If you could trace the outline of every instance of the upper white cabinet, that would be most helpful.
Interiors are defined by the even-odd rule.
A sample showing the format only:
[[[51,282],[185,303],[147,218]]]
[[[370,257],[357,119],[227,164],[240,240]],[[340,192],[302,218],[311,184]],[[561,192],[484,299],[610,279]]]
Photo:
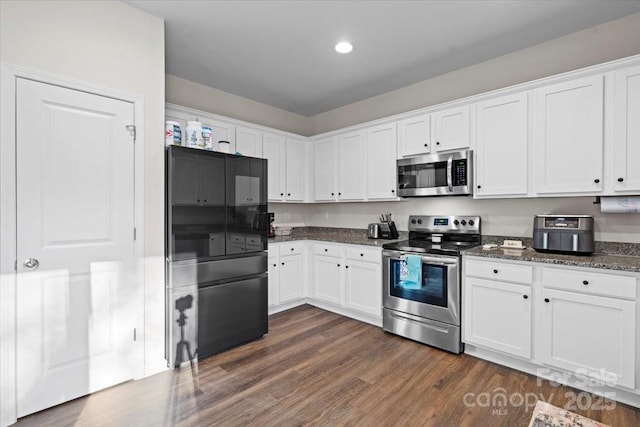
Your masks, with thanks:
[[[285,188],[285,199],[288,201],[304,201],[305,176],[304,170],[305,158],[304,141],[300,139],[290,137],[286,137],[285,142],[285,163],[286,167]]]
[[[640,192],[640,140],[640,65],[621,70],[615,73],[614,106],[613,175],[612,173],[614,193]]]
[[[313,143],[314,173],[314,188],[313,195],[315,201],[330,201],[335,200],[337,196],[337,192],[336,188],[337,184],[336,151],[336,143],[334,138],[324,138]]]
[[[245,156],[256,157],[262,157],[262,132],[258,130],[246,127],[236,126],[236,134],[235,151]]]
[[[285,185],[286,173],[285,166],[286,162],[285,155],[285,140],[284,136],[265,132],[263,135],[262,149],[264,158],[268,160],[268,199],[271,201],[281,201],[285,199]]]
[[[431,152],[431,115],[427,114],[398,121],[398,158],[409,156],[427,154]]]
[[[443,151],[467,148],[470,146],[470,134],[469,105],[465,105],[460,107],[452,108],[436,112],[433,115],[435,127],[435,151]]]
[[[559,193],[565,194],[578,193],[598,194],[602,191],[603,181],[603,74],[588,77],[538,88],[533,91],[534,95],[533,112],[535,179],[535,192],[540,195]]]
[[[524,92],[485,101],[476,105],[476,146],[475,155],[476,187],[474,192],[475,198],[490,197],[526,196],[528,192],[528,112],[528,92]]]
[[[361,130],[339,136],[339,154],[338,158],[339,170],[338,200],[364,200],[365,196],[365,181],[366,177],[365,166],[365,141],[366,133]]]
[[[397,183],[396,165],[397,128],[396,123],[385,124],[367,129],[366,138],[366,195],[367,199],[395,199]]]
[[[268,160],[268,197],[270,201],[304,201],[304,177],[303,173],[304,157],[304,143],[302,140],[281,135],[264,132],[263,137],[263,157]]]

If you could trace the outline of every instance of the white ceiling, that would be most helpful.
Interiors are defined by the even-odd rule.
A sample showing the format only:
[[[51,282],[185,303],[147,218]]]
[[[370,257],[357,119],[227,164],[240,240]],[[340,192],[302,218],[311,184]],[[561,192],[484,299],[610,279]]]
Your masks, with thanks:
[[[171,1],[131,0],[127,3],[164,19],[166,32],[166,73],[306,116],[311,116],[448,72],[537,44],[640,11],[640,1],[595,0],[411,1]],[[350,40],[355,50],[347,55],[336,54],[334,46],[339,40]]]

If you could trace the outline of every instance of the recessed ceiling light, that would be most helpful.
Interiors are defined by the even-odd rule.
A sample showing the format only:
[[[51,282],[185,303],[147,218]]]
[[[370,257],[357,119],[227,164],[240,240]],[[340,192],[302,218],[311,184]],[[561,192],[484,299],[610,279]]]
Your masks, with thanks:
[[[348,42],[341,42],[337,44],[336,43],[335,50],[339,53],[348,53],[352,51],[353,49],[353,45]]]

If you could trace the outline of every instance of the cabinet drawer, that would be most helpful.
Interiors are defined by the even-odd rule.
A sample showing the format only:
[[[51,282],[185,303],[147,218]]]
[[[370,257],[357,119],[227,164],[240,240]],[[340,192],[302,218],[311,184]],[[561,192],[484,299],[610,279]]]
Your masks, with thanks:
[[[372,249],[361,247],[346,247],[346,258],[351,260],[369,262],[377,263],[381,263],[381,249]]]
[[[262,241],[260,237],[254,236],[247,236],[246,239],[246,244],[249,245],[262,246]]]
[[[285,256],[295,254],[299,254],[303,253],[303,247],[302,243],[284,243],[279,246],[279,255],[281,256]]]
[[[579,271],[545,267],[542,272],[543,287],[548,288],[553,288],[562,290],[575,291],[590,294],[622,298],[635,298],[637,293],[637,286],[635,277],[604,273],[597,273],[589,271]]]
[[[342,257],[344,253],[342,246],[333,245],[329,244],[315,243],[313,245],[313,253],[318,255],[322,255],[338,257]]]
[[[533,266],[514,264],[492,261],[485,261],[466,259],[465,275],[469,276],[473,276],[481,278],[528,284],[533,283]]]
[[[245,242],[245,236],[240,234],[230,234],[230,241],[233,243],[240,243],[244,244]]]

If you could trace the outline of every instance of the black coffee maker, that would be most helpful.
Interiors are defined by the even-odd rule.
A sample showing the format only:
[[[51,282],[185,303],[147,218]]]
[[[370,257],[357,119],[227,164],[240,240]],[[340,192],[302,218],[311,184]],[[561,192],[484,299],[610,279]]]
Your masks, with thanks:
[[[273,224],[275,218],[273,212],[269,212],[268,214],[269,226],[268,237],[271,238],[275,237],[275,230]]]

